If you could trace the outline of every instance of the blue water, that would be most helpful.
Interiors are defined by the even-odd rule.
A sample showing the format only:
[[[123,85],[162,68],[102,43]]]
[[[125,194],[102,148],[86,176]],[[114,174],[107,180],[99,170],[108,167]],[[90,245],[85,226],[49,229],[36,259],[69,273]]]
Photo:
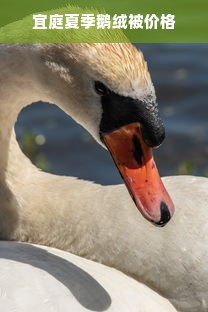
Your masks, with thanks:
[[[155,87],[162,117],[166,128],[166,139],[162,146],[155,151],[155,157],[161,175],[170,175],[178,173],[178,168],[183,161],[191,163],[193,173],[200,175],[204,175],[208,173],[208,57],[208,44],[142,44],[137,46],[141,48],[147,61]],[[45,154],[47,159],[51,165],[51,172],[58,174],[71,175],[105,184],[120,183],[121,179],[108,153],[93,140],[88,133],[67,116],[56,106],[42,103],[38,103],[23,110],[19,117],[16,127],[17,137],[21,136],[25,128],[29,129],[35,134],[43,134],[46,139],[45,144],[40,147],[40,152]]]

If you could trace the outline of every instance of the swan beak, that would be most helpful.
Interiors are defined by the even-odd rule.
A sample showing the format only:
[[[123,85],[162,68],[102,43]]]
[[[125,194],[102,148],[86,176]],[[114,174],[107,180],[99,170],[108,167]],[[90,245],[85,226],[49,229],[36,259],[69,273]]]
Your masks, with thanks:
[[[142,137],[141,129],[139,123],[132,123],[107,134],[103,134],[103,141],[110,152],[113,159],[137,207],[145,218],[150,221],[159,226],[164,226],[171,218],[174,212],[174,205],[162,182],[152,155],[152,149],[146,145]]]

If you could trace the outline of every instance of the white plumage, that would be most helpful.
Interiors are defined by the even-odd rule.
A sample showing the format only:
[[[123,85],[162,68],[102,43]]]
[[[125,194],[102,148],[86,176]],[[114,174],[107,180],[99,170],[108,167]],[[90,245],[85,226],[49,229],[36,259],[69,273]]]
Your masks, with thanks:
[[[68,45],[2,45],[0,52],[0,69],[1,73],[0,98],[0,239],[17,240],[56,247],[105,264],[127,273],[169,299],[180,311],[193,312],[208,312],[208,268],[207,264],[208,254],[208,223],[207,219],[208,201],[208,179],[196,177],[171,177],[163,179],[176,207],[176,212],[172,221],[164,229],[159,229],[148,223],[140,216],[124,186],[103,186],[69,177],[56,176],[39,171],[22,153],[16,141],[13,128],[16,119],[21,109],[29,103],[41,100],[59,105],[62,109],[80,123],[99,141],[99,124],[102,114],[100,99],[94,92],[93,81],[99,78],[112,89],[125,95],[147,97],[149,91],[153,97],[154,91],[149,74],[141,53],[130,45],[115,44],[97,45],[72,44]],[[112,270],[76,257],[68,255],[70,261],[76,260],[87,269],[86,263],[95,268],[101,268],[129,281],[137,287],[141,285]],[[17,266],[20,271],[18,279],[20,283],[25,264],[9,262],[13,266]],[[12,292],[19,291],[9,278],[8,286]],[[19,246],[12,243],[5,243],[4,248],[10,248]],[[118,283],[113,281],[111,287],[117,287]],[[7,266],[8,258],[1,267]],[[36,267],[34,275],[40,273]],[[124,289],[131,292],[131,286]],[[132,79],[134,83],[134,89],[132,92]],[[110,287],[105,280],[106,287]],[[118,303],[124,304],[125,300]],[[74,300],[72,296],[68,300]]]
[[[176,312],[172,305],[166,300],[144,285],[116,270],[102,265],[53,248],[12,242],[0,242],[0,312],[36,312],[82,312],[86,311],[137,312]]]

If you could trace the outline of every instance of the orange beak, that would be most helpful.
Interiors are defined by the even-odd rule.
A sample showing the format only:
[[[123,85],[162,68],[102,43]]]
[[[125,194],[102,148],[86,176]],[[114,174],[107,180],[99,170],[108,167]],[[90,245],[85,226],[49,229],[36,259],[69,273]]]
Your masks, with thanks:
[[[139,123],[132,123],[108,134],[103,134],[103,141],[110,152],[113,159],[137,207],[145,218],[157,225],[162,226],[168,222],[174,213],[174,206],[170,197],[166,190],[160,177],[152,154],[152,149],[147,146],[143,139]]]

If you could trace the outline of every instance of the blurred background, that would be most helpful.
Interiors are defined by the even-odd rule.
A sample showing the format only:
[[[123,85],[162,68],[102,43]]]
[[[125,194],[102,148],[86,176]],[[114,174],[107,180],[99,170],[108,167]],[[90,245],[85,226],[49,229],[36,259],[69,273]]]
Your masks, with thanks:
[[[208,58],[208,44],[137,44],[136,46],[142,50],[148,63],[149,68],[156,91],[161,114],[166,128],[166,139],[162,146],[154,151],[156,162],[162,176],[182,174],[190,174],[208,176]],[[70,175],[104,184],[112,184],[121,183],[121,179],[110,157],[109,153],[99,146],[87,132],[55,106],[40,102],[29,106],[20,113],[16,126],[17,138],[22,149],[38,167],[46,171],[62,175]]]

